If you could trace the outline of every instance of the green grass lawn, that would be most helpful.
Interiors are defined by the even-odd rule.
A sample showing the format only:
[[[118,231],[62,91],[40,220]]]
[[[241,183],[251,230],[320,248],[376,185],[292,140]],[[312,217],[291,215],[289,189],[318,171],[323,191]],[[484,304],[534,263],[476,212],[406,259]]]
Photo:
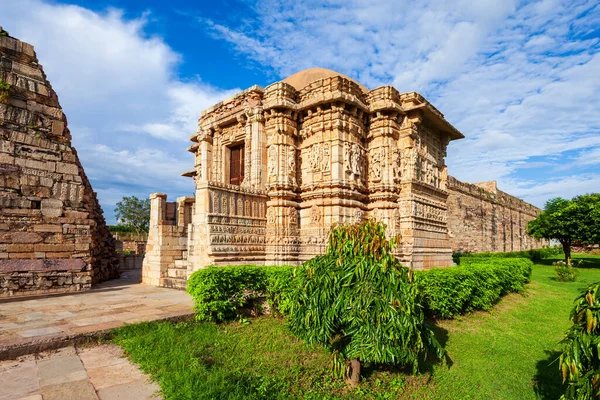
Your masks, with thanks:
[[[321,348],[308,348],[288,332],[283,321],[268,317],[254,319],[247,323],[214,324],[210,323],[149,323],[133,325],[117,330],[113,340],[124,348],[128,355],[158,382],[166,399],[309,398],[319,399],[352,398],[508,399],[558,398],[562,391],[557,363],[551,364],[558,355],[558,344],[569,325],[569,314],[573,300],[581,289],[589,283],[600,280],[600,256],[575,255],[584,259],[578,280],[572,283],[562,283],[554,279],[554,272],[549,259],[534,267],[532,281],[524,295],[514,294],[505,297],[491,312],[476,312],[457,320],[439,321],[436,328],[438,337],[446,347],[448,357],[445,362],[426,366],[423,374],[413,377],[399,370],[372,367],[364,369],[365,375],[359,389],[348,389],[342,381],[332,379],[328,372],[328,355]]]

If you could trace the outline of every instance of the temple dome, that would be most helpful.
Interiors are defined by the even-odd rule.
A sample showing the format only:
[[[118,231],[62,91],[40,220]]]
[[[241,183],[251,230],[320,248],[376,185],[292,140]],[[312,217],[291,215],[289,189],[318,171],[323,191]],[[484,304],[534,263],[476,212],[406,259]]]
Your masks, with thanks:
[[[321,68],[310,68],[298,72],[282,80],[282,82],[286,83],[292,86],[297,90],[300,90],[307,86],[311,83],[318,80],[338,76],[347,79],[357,84],[361,89],[365,93],[369,91],[366,87],[355,80],[343,74],[329,69]]]

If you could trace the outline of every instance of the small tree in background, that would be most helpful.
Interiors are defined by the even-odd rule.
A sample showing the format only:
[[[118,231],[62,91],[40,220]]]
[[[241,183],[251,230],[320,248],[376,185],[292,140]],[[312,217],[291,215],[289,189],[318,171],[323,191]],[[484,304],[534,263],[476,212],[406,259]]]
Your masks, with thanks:
[[[309,260],[297,272],[295,285],[297,289],[292,294],[289,326],[292,332],[309,344],[316,343],[323,345],[332,352],[332,367],[335,375],[349,377],[353,386],[359,382],[361,362],[409,365],[416,371],[420,357],[425,356],[430,349],[440,358],[443,354],[443,350],[435,338],[433,332],[425,325],[424,316],[417,288],[412,282],[412,274],[409,268],[403,267],[392,253],[395,242],[386,240],[385,225],[369,221],[360,224],[335,226],[330,234],[326,254]]]
[[[140,199],[135,196],[128,197],[123,197],[121,201],[117,202],[115,210],[115,215],[120,225],[130,227],[137,233],[144,232],[148,232],[149,228],[150,212],[150,199]]]
[[[535,219],[529,222],[527,230],[528,234],[539,239],[556,239],[561,243],[565,256],[565,261],[569,266],[571,262],[571,247],[574,243],[589,244],[600,244],[600,194],[595,193],[578,196],[570,200],[559,197],[547,201],[543,212]]]

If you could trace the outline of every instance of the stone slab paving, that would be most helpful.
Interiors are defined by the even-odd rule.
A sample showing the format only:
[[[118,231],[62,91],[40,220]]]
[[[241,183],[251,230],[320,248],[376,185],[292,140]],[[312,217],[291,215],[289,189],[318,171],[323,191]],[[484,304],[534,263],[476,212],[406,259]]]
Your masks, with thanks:
[[[19,359],[0,362],[0,400],[118,400],[133,400],[162,399],[158,393],[160,388],[124,357],[121,349],[117,345],[107,344],[98,346],[78,348],[71,346],[57,350],[17,358]]]
[[[89,291],[50,296],[31,298],[0,300],[0,360],[38,351],[61,347],[60,342],[67,344],[78,338],[104,331],[130,323],[176,318],[191,315],[193,302],[190,296],[183,291],[150,286],[139,283],[139,271],[127,271],[121,278],[99,284]]]

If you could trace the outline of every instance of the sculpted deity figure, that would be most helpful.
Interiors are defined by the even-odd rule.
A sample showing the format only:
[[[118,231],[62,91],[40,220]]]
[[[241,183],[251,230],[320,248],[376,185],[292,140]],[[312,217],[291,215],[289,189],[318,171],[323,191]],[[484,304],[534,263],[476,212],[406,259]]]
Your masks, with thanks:
[[[276,174],[278,164],[277,155],[277,149],[275,145],[271,145],[269,148],[268,167],[270,177],[274,177]]]
[[[361,175],[361,151],[358,145],[357,144],[353,144],[350,156],[351,160],[350,165],[351,163],[351,170],[354,175],[359,176]]]
[[[196,159],[196,163],[195,167],[196,175],[194,176],[194,180],[196,184],[202,180],[202,163],[201,156],[198,156]]]
[[[351,159],[352,149],[350,144],[346,144],[344,151],[344,168],[346,172],[352,172],[351,163]]]
[[[330,170],[330,147],[329,143],[325,143],[324,142],[322,151],[323,153],[321,167],[322,165],[322,171],[326,172]]]
[[[315,144],[311,147],[310,158],[309,160],[311,169],[314,172],[319,171],[320,169],[321,156],[320,151],[320,144],[316,143],[318,144]]]
[[[321,219],[321,212],[318,206],[317,205],[313,205],[310,210],[310,222],[311,224],[316,226],[320,225]]]
[[[402,174],[401,155],[399,150],[398,149],[394,149],[392,156],[392,170],[393,176],[395,180],[399,180]]]
[[[275,224],[275,213],[273,209],[269,207],[267,210],[266,214],[267,224],[271,226]]]
[[[381,157],[382,153],[379,149],[373,153],[371,160],[372,164],[372,168],[373,180],[377,181],[381,180],[382,167],[381,164]]]
[[[292,184],[292,185],[296,185],[296,151],[294,147],[290,146],[288,150],[287,159],[288,175]]]
[[[221,199],[221,213],[226,214],[228,213],[227,207],[228,207],[227,195],[223,195]]]
[[[298,224],[298,212],[296,208],[294,207],[289,207],[288,209],[288,213],[289,221],[290,225],[295,226]]]
[[[354,223],[361,223],[364,217],[364,213],[361,209],[357,209],[354,213]]]

